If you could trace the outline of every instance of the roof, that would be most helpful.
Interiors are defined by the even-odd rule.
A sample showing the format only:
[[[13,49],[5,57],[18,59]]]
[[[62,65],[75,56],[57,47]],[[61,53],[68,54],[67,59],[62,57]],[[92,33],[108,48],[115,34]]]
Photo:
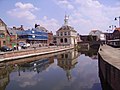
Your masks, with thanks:
[[[7,28],[8,33],[11,35],[16,35],[16,30],[14,30],[11,28]]]
[[[98,32],[102,34],[103,32],[99,30],[93,30],[88,34],[90,35],[94,35],[92,34],[96,35],[97,31]]]
[[[5,31],[6,33],[6,28],[7,26],[2,20],[1,18],[0,20],[0,31]]]
[[[120,26],[119,28],[116,28],[114,29],[120,31]]]
[[[48,32],[48,31],[45,27],[39,26],[37,26],[36,29],[46,32]]]
[[[73,27],[66,25],[62,26],[62,27],[58,29],[58,31],[65,30],[73,31],[76,32]]]
[[[93,30],[90,32],[94,32],[94,33],[98,32],[102,33],[102,31],[98,30]]]
[[[7,26],[3,21],[0,17],[0,22],[1,22],[6,26]]]

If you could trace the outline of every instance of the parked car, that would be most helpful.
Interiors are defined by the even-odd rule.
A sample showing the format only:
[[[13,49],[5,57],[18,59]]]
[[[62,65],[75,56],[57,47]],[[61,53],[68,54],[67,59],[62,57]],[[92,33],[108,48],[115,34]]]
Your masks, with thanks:
[[[19,46],[21,46],[21,48],[25,49],[31,46],[30,45],[28,42],[27,44],[24,42],[19,42]]]
[[[13,51],[13,49],[6,46],[4,46],[0,48],[1,51],[5,52],[9,51]]]

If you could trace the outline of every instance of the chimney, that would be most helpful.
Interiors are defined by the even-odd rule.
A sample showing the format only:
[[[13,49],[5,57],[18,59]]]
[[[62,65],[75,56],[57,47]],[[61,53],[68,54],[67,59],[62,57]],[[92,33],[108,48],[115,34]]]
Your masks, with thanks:
[[[14,27],[13,25],[13,29],[16,29],[15,25]]]
[[[21,25],[20,29],[23,30],[24,30],[23,27],[23,25]]]
[[[35,24],[35,28],[39,26],[41,25]]]
[[[35,28],[39,25],[35,24]]]

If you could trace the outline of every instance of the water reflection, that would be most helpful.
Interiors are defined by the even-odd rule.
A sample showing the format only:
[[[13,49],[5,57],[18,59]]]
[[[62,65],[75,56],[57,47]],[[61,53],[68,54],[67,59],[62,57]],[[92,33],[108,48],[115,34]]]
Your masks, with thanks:
[[[0,90],[5,90],[5,89],[8,84],[10,80],[9,77],[10,79],[9,75],[13,69],[13,67],[11,66],[7,66],[3,63],[0,63]]]
[[[98,54],[98,49],[88,48],[90,49],[86,49],[82,48],[84,49],[80,49],[81,54],[85,54],[85,56],[89,56],[90,57],[94,60],[94,59],[98,59],[98,55],[97,52]]]
[[[57,55],[55,54],[51,56],[47,57],[46,56],[41,58],[42,57],[36,57],[26,58],[24,59],[5,63],[9,66],[12,66],[12,70],[11,71],[10,70],[8,75],[9,79],[6,85],[6,82],[4,82],[3,90],[99,90],[101,89],[99,79],[97,75],[98,75],[97,64],[97,60],[93,60],[92,58],[88,57],[85,56],[85,52],[84,54],[82,54],[79,52],[72,50],[68,50],[70,51],[65,51],[58,54]],[[6,70],[8,71],[8,67]],[[2,90],[1,88],[0,90]]]
[[[31,71],[34,71],[38,73],[39,73],[45,70],[49,67],[50,64],[54,63],[54,57],[49,57],[51,58],[47,58],[39,60],[33,62],[29,62],[22,64],[21,64],[17,67],[19,68],[24,72],[29,71],[27,70]]]
[[[66,73],[67,78],[69,81],[72,77],[71,72],[71,70],[76,67],[75,66],[77,63],[77,59],[75,59],[79,56],[77,51],[73,51],[75,52],[70,52],[58,55],[57,58],[58,62],[58,66],[62,68],[63,68]]]

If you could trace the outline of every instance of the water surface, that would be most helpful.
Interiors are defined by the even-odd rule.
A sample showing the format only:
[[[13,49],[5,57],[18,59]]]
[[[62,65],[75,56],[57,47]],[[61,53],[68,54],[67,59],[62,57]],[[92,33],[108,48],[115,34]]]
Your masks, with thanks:
[[[33,57],[30,59],[28,58],[20,61],[24,61],[22,62],[16,62],[6,63],[7,67],[4,67],[3,71],[0,74],[1,75],[0,82],[0,90],[101,90],[101,86],[100,81],[98,75],[98,64],[97,55],[85,56],[88,54],[81,52],[77,53],[79,52],[72,50],[64,52],[63,52],[57,55],[52,55],[48,57],[43,57],[39,59],[39,57]],[[4,70],[4,74],[3,72]],[[30,60],[27,60],[28,59]]]

